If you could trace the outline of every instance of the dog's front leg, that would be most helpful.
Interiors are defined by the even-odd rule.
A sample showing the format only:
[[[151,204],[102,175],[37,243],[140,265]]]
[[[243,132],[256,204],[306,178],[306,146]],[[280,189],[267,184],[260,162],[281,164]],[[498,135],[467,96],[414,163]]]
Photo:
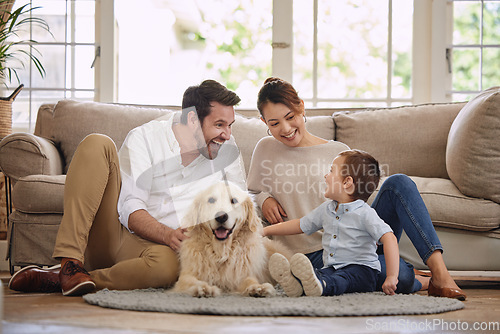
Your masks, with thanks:
[[[219,287],[211,285],[206,282],[199,280],[195,277],[191,275],[183,275],[181,274],[178,280],[173,289],[174,291],[182,293],[186,293],[194,297],[215,297],[221,295],[221,290]]]
[[[238,290],[242,295],[254,297],[267,297],[274,296],[276,292],[274,288],[270,283],[266,283],[260,284],[256,278],[252,277],[248,277],[241,283]]]

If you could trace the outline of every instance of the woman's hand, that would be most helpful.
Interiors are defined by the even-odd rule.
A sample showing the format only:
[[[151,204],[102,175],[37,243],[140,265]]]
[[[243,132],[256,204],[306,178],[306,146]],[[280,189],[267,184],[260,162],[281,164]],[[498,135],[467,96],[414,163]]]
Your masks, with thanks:
[[[268,197],[264,202],[262,206],[262,213],[264,217],[270,224],[274,224],[278,223],[283,222],[283,217],[287,217],[287,216],[284,210],[281,206],[278,201],[271,197]]]

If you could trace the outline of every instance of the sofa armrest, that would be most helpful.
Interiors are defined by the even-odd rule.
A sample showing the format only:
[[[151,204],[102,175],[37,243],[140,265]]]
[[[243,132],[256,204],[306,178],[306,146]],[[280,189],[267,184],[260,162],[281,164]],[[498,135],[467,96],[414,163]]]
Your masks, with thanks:
[[[6,136],[0,143],[0,168],[4,174],[11,178],[14,184],[20,177],[30,175],[38,174],[45,175],[58,175],[63,174],[63,160],[58,150],[50,140],[28,133],[16,133]]]

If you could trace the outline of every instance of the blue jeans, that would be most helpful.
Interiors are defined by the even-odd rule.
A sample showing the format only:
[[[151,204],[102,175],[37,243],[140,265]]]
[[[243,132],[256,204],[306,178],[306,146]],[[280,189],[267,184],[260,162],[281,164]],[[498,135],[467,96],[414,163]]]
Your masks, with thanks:
[[[431,254],[437,250],[443,251],[442,247],[435,230],[426,207],[415,184],[408,176],[401,174],[394,174],[387,178],[381,187],[379,192],[372,205],[379,216],[391,227],[399,242],[403,229],[416,249],[425,264]],[[415,277],[412,265],[400,259],[400,262],[397,293],[411,293],[421,289],[421,283]],[[378,252],[382,270],[377,279],[377,290],[380,290],[386,276],[386,269],[385,260],[382,247],[380,247]],[[323,267],[322,255],[322,251],[318,251],[310,254],[306,254],[317,269]]]
[[[424,263],[426,263],[431,254],[437,250],[443,251],[443,248],[439,240],[426,207],[415,184],[408,176],[401,174],[394,174],[387,178],[381,187],[379,192],[372,205],[379,216],[391,227],[399,242],[403,229],[411,241]],[[420,282],[414,278],[413,266],[405,262],[407,266],[402,266],[400,261],[399,283],[397,292],[410,293],[420,290],[421,286]],[[378,281],[378,286],[382,284],[385,279],[385,257],[379,256],[382,268]],[[379,254],[383,252],[379,246]],[[412,276],[414,281],[412,285]]]
[[[367,266],[353,264],[335,270],[332,266],[320,269],[315,269],[316,276],[323,284],[323,296],[328,296],[341,295],[345,293],[364,292],[370,292],[375,291],[378,271]]]

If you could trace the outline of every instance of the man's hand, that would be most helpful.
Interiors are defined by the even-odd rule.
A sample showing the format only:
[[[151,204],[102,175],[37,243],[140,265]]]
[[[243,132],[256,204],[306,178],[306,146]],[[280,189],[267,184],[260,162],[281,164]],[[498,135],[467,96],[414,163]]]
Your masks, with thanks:
[[[165,233],[165,239],[164,243],[177,252],[179,251],[182,241],[188,238],[185,234],[185,229],[179,227],[179,228],[175,229],[171,229]]]
[[[181,228],[173,229],[159,222],[146,211],[141,209],[134,212],[129,216],[129,229],[144,239],[168,246],[178,253],[182,240],[189,238],[184,234],[185,230]]]
[[[287,216],[284,210],[277,200],[272,197],[269,197],[263,202],[262,207],[262,213],[264,217],[270,224],[274,224],[278,223],[283,222],[283,218],[281,217],[287,217]]]

